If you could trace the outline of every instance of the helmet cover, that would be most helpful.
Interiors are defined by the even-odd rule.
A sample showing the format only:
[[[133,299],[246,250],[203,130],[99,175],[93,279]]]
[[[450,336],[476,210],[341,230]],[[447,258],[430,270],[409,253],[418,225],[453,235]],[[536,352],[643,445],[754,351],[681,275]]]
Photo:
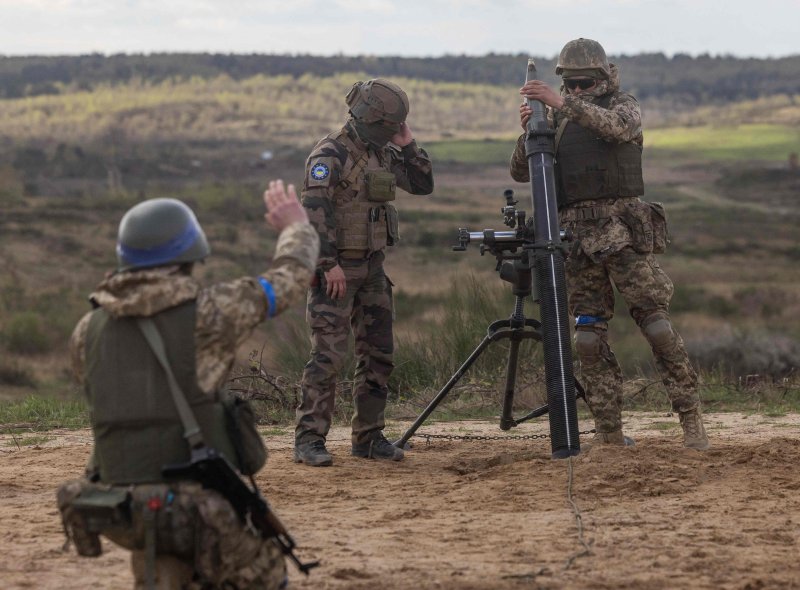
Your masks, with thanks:
[[[165,198],[145,200],[128,210],[120,222],[116,249],[118,262],[118,270],[122,271],[198,261],[203,259],[209,255],[210,250],[206,237],[193,212],[187,205],[177,199]]]

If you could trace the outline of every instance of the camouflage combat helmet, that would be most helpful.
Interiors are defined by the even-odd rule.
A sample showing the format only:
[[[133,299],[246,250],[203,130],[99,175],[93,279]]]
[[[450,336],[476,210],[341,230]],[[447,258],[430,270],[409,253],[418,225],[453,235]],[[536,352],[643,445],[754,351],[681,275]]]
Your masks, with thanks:
[[[558,76],[565,73],[575,75],[586,75],[590,72],[599,70],[603,78],[608,79],[610,75],[609,63],[603,47],[596,41],[584,38],[580,38],[569,42],[561,50],[555,72]]]
[[[346,102],[354,119],[362,123],[369,124],[381,121],[386,121],[399,124],[405,121],[409,111],[409,101],[406,93],[397,85],[383,78],[377,78],[366,81],[360,81],[354,84],[346,97]]]
[[[119,226],[117,245],[118,270],[122,271],[166,265],[200,261],[210,254],[210,249],[204,233],[191,209],[179,200],[167,198],[159,198],[145,201],[134,206],[123,216]]]

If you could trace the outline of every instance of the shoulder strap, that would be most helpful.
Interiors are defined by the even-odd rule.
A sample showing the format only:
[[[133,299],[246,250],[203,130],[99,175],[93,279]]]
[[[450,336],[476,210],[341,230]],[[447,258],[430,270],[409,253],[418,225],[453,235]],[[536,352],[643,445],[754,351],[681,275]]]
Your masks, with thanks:
[[[345,129],[341,129],[333,138],[344,146],[350,158],[355,160],[353,165],[348,174],[337,183],[336,188],[341,187],[345,189],[352,185],[366,166],[368,162],[368,151],[363,151],[357,159],[354,155],[360,151],[356,146]]]
[[[365,151],[355,163],[346,177],[337,183],[337,187],[347,188],[352,185],[366,166],[368,162],[368,155]]]
[[[174,375],[167,358],[163,340],[156,325],[151,318],[136,318],[138,326],[166,374],[173,399],[184,428],[184,436],[192,449],[204,445],[203,436],[194,414],[189,405],[183,392]]]
[[[559,144],[569,120],[567,117],[563,117],[560,121],[555,135],[554,142],[554,152],[557,153]]]

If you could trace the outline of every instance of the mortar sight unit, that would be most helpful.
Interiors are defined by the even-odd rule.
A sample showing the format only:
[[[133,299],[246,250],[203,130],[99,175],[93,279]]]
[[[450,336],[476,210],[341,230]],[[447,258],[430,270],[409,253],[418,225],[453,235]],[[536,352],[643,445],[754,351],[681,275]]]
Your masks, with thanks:
[[[515,293],[519,283],[520,271],[524,272],[531,267],[530,251],[535,243],[532,219],[526,219],[526,212],[517,208],[518,201],[514,199],[514,191],[508,188],[503,194],[506,204],[501,209],[504,224],[513,229],[503,230],[485,229],[481,231],[471,231],[466,228],[458,228],[458,244],[452,247],[452,251],[465,251],[469,243],[478,243],[482,257],[487,251],[497,258],[496,268],[501,279],[515,286]],[[535,276],[530,272],[531,285],[527,285],[528,275],[523,276],[523,283],[518,287],[525,292],[520,295],[532,294],[534,301],[539,302]],[[572,238],[571,233],[560,229],[560,241],[569,242]]]

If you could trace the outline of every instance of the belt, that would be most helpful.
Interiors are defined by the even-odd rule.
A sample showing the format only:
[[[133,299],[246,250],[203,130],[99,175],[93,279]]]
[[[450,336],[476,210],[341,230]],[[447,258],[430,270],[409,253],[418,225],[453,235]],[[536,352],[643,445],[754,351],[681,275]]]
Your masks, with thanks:
[[[369,258],[370,254],[369,250],[340,250],[338,253],[339,258],[363,260]]]
[[[604,218],[609,217],[611,208],[607,206],[597,206],[591,207],[567,208],[561,211],[562,220],[567,221],[578,221]]]
[[[606,218],[611,216],[614,205],[626,203],[630,201],[638,200],[638,197],[620,197],[613,199],[609,199],[609,205],[581,206],[577,204],[565,208],[560,211],[560,216],[563,221],[579,221]]]

